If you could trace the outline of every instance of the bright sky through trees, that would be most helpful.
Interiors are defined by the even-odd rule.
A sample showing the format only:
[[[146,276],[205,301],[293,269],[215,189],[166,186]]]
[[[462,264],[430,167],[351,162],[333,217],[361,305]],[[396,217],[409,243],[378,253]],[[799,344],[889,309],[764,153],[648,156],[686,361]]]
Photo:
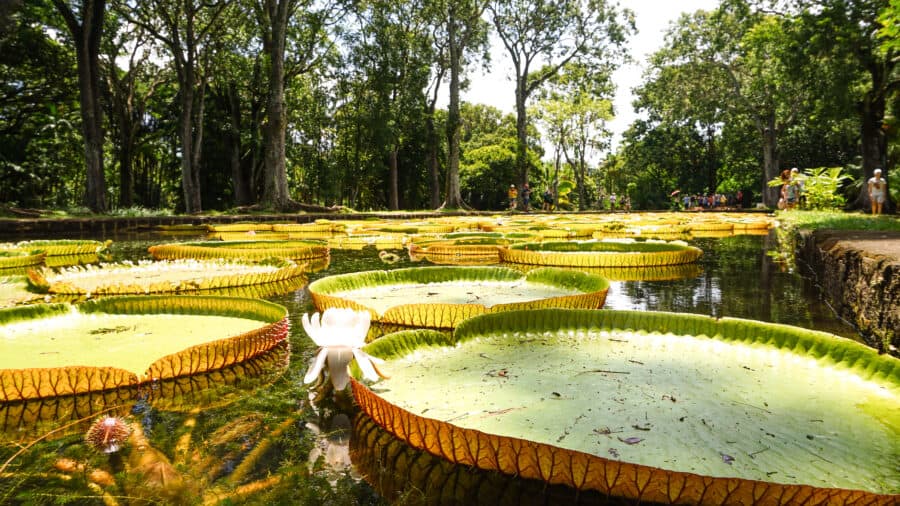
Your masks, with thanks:
[[[609,124],[614,134],[613,149],[617,146],[622,133],[626,130],[636,117],[631,104],[633,99],[631,88],[639,86],[647,55],[662,47],[664,34],[671,22],[675,21],[683,12],[693,12],[700,9],[709,10],[714,9],[720,0],[683,0],[676,2],[665,0],[639,0],[622,3],[624,7],[631,9],[635,14],[638,33],[630,42],[629,48],[636,63],[620,68],[614,78],[618,87],[614,104],[617,118]],[[492,47],[492,60],[490,73],[472,72],[470,89],[463,93],[463,100],[490,105],[513,114],[515,99],[512,67],[505,50],[495,36]]]

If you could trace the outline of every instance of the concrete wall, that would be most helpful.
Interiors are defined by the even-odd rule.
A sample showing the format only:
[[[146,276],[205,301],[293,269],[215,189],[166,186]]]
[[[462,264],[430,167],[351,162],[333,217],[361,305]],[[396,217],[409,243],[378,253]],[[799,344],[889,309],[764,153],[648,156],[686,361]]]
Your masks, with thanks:
[[[900,355],[900,234],[879,232],[856,232],[820,230],[812,232],[803,231],[797,239],[797,263],[807,265],[817,279],[825,297],[841,317],[855,324],[869,345],[883,351],[888,351],[894,355]]]

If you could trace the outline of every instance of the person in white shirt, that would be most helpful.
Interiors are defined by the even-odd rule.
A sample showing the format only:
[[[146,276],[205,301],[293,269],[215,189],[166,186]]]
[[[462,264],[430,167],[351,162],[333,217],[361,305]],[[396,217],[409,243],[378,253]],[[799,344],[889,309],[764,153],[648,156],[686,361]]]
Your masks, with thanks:
[[[871,204],[872,215],[881,214],[887,191],[887,181],[881,175],[883,171],[879,168],[874,171],[873,177],[868,180],[868,193]]]

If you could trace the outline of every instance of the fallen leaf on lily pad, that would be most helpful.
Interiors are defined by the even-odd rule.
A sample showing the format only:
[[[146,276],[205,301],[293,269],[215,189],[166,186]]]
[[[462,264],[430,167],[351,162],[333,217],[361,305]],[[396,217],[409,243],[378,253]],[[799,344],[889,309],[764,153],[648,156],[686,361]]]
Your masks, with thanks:
[[[723,453],[720,453],[721,456],[724,463],[731,465],[732,463],[735,459],[731,456]]]
[[[623,442],[627,444],[632,445],[639,443],[644,440],[643,439],[643,438],[636,437],[632,437],[624,438],[619,437],[618,439]]]

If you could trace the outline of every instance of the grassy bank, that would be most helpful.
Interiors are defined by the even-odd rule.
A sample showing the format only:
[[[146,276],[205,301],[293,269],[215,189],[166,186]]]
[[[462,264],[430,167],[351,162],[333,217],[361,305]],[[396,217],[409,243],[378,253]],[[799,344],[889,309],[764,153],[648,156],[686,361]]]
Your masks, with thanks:
[[[792,228],[809,229],[863,230],[870,231],[900,231],[900,216],[894,215],[880,215],[876,216],[854,212],[850,213],[839,211],[812,211],[793,210],[789,211],[781,211],[777,213],[778,220],[784,225]]]

